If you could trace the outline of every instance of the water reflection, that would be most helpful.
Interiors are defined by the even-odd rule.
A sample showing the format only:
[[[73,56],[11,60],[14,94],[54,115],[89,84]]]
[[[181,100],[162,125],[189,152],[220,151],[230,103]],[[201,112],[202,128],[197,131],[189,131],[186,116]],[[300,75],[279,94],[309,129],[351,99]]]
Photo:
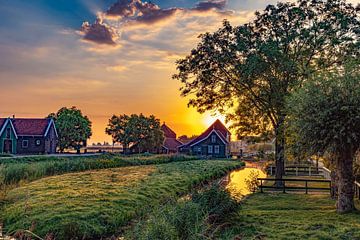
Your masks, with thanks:
[[[234,171],[230,173],[229,182],[226,188],[230,191],[233,196],[237,198],[240,198],[251,193],[248,188],[246,183],[246,179],[250,179],[249,178],[252,172],[254,172],[261,178],[265,178],[266,176],[265,172],[264,172],[260,169],[252,167],[245,167],[245,168],[238,170]]]

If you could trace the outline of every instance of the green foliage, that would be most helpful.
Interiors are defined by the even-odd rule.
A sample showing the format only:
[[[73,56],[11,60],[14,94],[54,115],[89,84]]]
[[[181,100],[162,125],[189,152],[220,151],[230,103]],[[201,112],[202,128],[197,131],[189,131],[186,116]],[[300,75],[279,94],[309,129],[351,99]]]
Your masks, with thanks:
[[[215,234],[221,228],[220,226],[238,210],[240,205],[233,199],[232,199],[228,191],[222,189],[217,186],[212,186],[211,188],[201,192],[197,192],[193,193],[189,200],[172,201],[164,206],[155,209],[149,217],[139,222],[135,227],[133,231],[128,234],[130,239],[181,239],[186,240],[207,239],[205,238],[213,239]],[[165,233],[167,237],[164,238]]]
[[[49,114],[48,118],[53,118],[55,122],[56,128],[59,136],[58,141],[58,147],[62,153],[65,149],[73,148],[79,151],[82,146],[86,146],[86,141],[90,138],[92,134],[91,127],[91,122],[87,116],[83,116],[81,111],[75,107],[67,108],[63,106],[56,114],[54,113]]]
[[[208,160],[197,160],[195,161],[177,162],[165,164],[127,167],[67,174],[42,179],[12,190],[8,194],[8,202],[1,213],[5,230],[11,232],[21,229],[28,229],[33,226],[33,232],[40,236],[44,236],[49,233],[53,233],[57,239],[81,237],[81,239],[98,239],[117,233],[120,228],[128,224],[133,219],[149,212],[155,207],[190,191],[195,185],[221,177],[227,172],[244,164],[232,161]],[[158,224],[151,232],[161,233],[164,229],[164,237],[169,237],[172,230],[166,230]]]
[[[314,77],[311,81],[309,81],[290,98],[288,102],[290,127],[297,133],[298,139],[304,150],[312,154],[322,153],[326,152],[335,153],[343,152],[347,149],[351,149],[351,151],[356,151],[360,146],[360,69],[358,63],[353,62],[343,68],[333,72],[326,72]]]
[[[164,136],[160,126],[160,120],[155,118],[152,114],[150,117],[147,117],[142,114],[138,115],[137,114],[133,114],[130,116],[124,114],[119,116],[113,115],[109,121],[108,126],[105,130],[107,134],[112,136],[113,142],[117,142],[122,144],[126,150],[130,144],[135,145],[138,149],[139,152],[147,151],[149,152],[161,147],[164,141]]]
[[[263,193],[256,193],[251,195],[243,201],[241,209],[232,221],[232,225],[224,231],[218,239],[230,240],[231,239],[267,239],[272,240],[305,239],[352,240],[359,239],[360,233],[360,216],[359,212],[348,214],[338,215],[335,210],[335,201],[325,194],[318,195],[314,194],[285,194]],[[356,201],[359,208],[360,202]]]

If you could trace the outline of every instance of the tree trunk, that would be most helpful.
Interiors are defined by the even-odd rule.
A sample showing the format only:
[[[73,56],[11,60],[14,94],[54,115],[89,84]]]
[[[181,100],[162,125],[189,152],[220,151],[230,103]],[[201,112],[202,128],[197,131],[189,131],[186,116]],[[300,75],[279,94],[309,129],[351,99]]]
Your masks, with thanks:
[[[335,168],[332,168],[330,176],[331,178],[331,198],[334,200],[336,200],[338,196],[338,180],[337,173]]]
[[[275,130],[276,139],[275,142],[275,167],[276,165],[275,172],[275,178],[278,179],[282,179],[284,174],[285,174],[285,168],[284,164],[285,160],[285,138],[283,122],[282,120],[278,125],[278,126]],[[275,184],[276,187],[282,187],[283,185],[283,181],[276,181]]]
[[[338,213],[343,213],[350,212],[355,210],[354,199],[354,186],[353,163],[353,159],[354,155],[351,150],[346,150],[338,153],[336,157],[337,170],[338,184],[338,200],[336,205]]]

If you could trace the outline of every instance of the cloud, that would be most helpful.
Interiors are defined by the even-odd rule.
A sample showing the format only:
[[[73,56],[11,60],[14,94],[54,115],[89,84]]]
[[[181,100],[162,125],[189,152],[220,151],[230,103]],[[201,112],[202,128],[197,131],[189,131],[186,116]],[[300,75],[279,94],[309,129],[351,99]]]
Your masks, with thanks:
[[[227,2],[227,0],[210,0],[206,1],[202,1],[198,3],[197,4],[193,9],[195,10],[202,11],[217,10],[221,10],[225,9]]]
[[[115,41],[116,37],[115,30],[110,26],[105,23],[104,24],[100,18],[99,18],[92,24],[87,23],[89,22],[84,22],[82,25],[80,33],[83,35],[84,40],[100,44],[111,45],[116,45]]]
[[[195,7],[189,8],[181,8],[177,7],[169,8],[161,8],[156,4],[149,2],[144,2],[141,0],[118,0],[105,11],[98,13],[98,18],[92,25],[85,21],[82,27],[83,39],[94,43],[110,45],[115,45],[117,44],[116,40],[117,34],[115,34],[116,30],[119,32],[124,31],[125,28],[133,28],[156,24],[159,25],[165,25],[168,21],[176,16],[176,18],[190,17],[208,15],[230,15],[234,12],[225,10],[227,4],[227,0],[206,0],[198,2]]]

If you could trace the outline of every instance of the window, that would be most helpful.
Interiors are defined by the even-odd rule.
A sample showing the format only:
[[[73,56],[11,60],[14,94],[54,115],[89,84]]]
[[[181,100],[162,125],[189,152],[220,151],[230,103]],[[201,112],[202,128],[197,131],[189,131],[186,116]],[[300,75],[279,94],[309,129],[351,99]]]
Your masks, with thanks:
[[[38,138],[35,142],[36,146],[40,146],[41,144],[41,140],[39,139]]]
[[[220,152],[220,147],[221,146],[218,145],[214,146],[214,152],[215,154],[219,154]]]
[[[212,135],[211,137],[211,141],[212,143],[216,143],[216,135]]]
[[[211,154],[213,153],[213,147],[214,146],[210,145],[208,147],[208,153]]]
[[[194,148],[194,151],[198,153],[201,153],[201,148],[202,147],[198,146]]]
[[[23,140],[22,143],[22,148],[28,148],[29,142],[28,140]]]

